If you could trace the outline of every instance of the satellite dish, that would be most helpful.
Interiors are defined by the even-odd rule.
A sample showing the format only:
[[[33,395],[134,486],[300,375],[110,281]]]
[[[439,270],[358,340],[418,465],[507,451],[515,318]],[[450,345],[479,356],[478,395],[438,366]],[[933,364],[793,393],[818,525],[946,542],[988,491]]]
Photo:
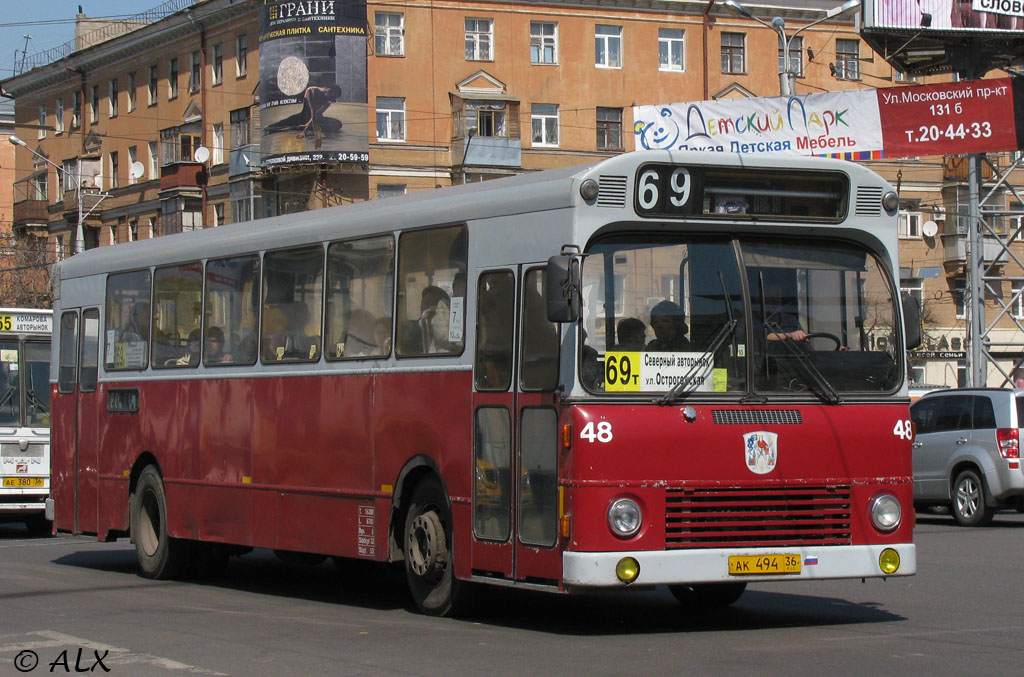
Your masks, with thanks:
[[[938,226],[936,222],[931,220],[928,220],[922,224],[922,231],[923,235],[930,238],[935,236],[938,232]]]
[[[137,161],[132,163],[130,167],[129,172],[130,177],[134,180],[140,178],[144,174],[145,170],[143,163]]]
[[[199,146],[194,153],[194,160],[198,163],[204,163],[208,161],[210,157],[210,153],[209,149],[204,146]]]

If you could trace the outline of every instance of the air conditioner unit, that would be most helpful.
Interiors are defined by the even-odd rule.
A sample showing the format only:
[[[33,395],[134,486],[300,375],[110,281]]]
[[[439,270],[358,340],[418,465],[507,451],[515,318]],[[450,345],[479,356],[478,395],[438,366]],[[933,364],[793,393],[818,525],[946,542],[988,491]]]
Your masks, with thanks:
[[[946,213],[944,208],[940,206],[933,207],[932,216],[932,220],[937,221],[944,221],[946,217]]]

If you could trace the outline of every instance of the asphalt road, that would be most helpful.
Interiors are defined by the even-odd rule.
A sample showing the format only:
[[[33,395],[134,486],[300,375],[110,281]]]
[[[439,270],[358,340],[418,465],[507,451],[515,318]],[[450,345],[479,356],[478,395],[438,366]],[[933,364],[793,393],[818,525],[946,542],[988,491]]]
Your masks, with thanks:
[[[30,538],[20,526],[0,525],[0,675],[71,673],[92,668],[93,674],[129,675],[196,674],[271,675],[366,674],[370,675],[509,674],[665,675],[698,674],[763,675],[1020,674],[1024,660],[1024,515],[1001,513],[990,528],[957,528],[947,515],[919,515],[917,531],[919,574],[905,579],[752,585],[735,606],[712,613],[687,614],[664,589],[572,597],[490,588],[482,593],[474,616],[462,619],[429,619],[412,611],[400,571],[376,567],[344,577],[329,562],[313,567],[284,563],[265,550],[234,560],[223,579],[185,582],[148,581],[136,575],[134,552],[127,541],[104,545],[83,537]]]

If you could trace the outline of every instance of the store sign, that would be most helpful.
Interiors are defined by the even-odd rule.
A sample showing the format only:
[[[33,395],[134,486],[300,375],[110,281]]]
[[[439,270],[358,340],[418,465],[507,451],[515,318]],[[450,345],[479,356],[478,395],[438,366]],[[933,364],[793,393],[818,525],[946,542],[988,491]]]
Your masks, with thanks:
[[[967,355],[966,351],[908,351],[908,357],[918,359],[938,359],[961,360],[966,359]]]

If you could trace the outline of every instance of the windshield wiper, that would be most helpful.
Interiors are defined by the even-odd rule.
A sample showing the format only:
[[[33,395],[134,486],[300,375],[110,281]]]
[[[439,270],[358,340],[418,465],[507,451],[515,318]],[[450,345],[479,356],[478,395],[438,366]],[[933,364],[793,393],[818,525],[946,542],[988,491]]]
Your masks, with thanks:
[[[705,367],[707,359],[713,372],[713,359],[718,349],[726,339],[731,337],[737,324],[737,319],[730,319],[719,329],[712,341],[710,346],[686,373],[681,380],[662,396],[655,400],[656,404],[665,405],[670,404],[683,393],[686,387],[690,385],[697,371]]]
[[[781,337],[780,341],[804,372],[814,386],[813,390],[825,401],[830,404],[839,404],[841,400],[833,387],[824,376],[792,338],[790,338],[777,322],[767,322],[765,326],[767,331]]]

